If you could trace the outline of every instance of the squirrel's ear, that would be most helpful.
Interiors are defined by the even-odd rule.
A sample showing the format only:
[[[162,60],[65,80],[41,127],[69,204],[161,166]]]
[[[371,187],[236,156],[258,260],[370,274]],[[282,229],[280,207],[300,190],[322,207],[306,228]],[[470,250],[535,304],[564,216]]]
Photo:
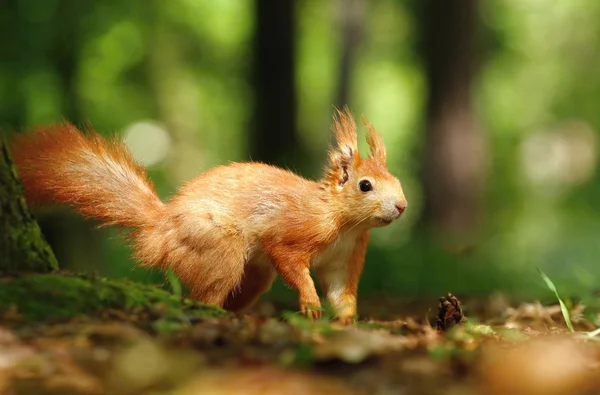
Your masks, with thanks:
[[[355,164],[357,152],[347,147],[340,149],[331,148],[329,152],[329,170],[328,175],[331,181],[340,187],[344,185],[348,180],[352,171],[354,162]]]
[[[370,157],[383,164],[386,164],[386,148],[382,137],[363,114],[362,119],[363,124],[367,129],[366,140],[371,152]]]

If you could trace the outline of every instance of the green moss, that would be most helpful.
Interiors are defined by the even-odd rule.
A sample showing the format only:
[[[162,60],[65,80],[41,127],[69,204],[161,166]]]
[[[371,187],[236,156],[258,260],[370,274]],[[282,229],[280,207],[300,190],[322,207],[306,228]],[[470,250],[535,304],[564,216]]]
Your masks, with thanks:
[[[38,224],[30,213],[29,208],[23,194],[23,188],[17,171],[15,167],[7,145],[4,139],[0,135],[0,251],[2,251],[2,259],[0,259],[0,272],[11,273],[28,271],[42,273],[58,269],[58,264],[50,247],[45,241]]]
[[[14,243],[15,247],[19,252],[19,259],[16,259],[17,264],[15,270],[34,270],[38,272],[48,272],[58,269],[58,263],[51,248],[44,239],[39,226],[37,222],[31,221],[22,224],[21,226],[11,229],[11,233],[7,237]],[[2,268],[6,270],[11,268]]]
[[[130,309],[138,307],[148,307],[159,305],[164,315],[189,316],[220,316],[228,313],[217,307],[179,298],[157,287],[133,282],[89,276],[80,276],[54,273],[56,274],[33,274],[17,277],[0,279],[0,316],[17,313],[17,315],[29,321],[59,320],[91,314],[108,309]]]

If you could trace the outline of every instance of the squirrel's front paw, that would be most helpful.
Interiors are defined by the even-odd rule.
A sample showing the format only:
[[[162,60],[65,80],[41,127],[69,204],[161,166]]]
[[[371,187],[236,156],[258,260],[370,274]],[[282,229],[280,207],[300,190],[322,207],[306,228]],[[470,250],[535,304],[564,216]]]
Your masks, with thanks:
[[[321,318],[322,314],[321,305],[317,303],[317,304],[314,303],[310,304],[306,303],[302,303],[300,307],[301,307],[301,313],[307,317],[309,319],[311,319],[316,320]]]

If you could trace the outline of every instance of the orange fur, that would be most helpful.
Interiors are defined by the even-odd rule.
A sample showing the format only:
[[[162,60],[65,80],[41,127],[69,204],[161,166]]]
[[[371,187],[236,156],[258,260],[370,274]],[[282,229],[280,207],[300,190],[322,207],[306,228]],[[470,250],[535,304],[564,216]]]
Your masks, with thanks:
[[[236,311],[250,307],[271,285],[276,275],[298,292],[301,311],[310,317],[320,317],[321,305],[310,272],[315,272],[340,321],[351,322],[356,312],[357,291],[371,228],[385,226],[399,217],[407,205],[399,180],[387,171],[383,139],[365,119],[367,139],[371,152],[369,158],[362,158],[358,152],[356,126],[349,110],[337,111],[333,129],[338,146],[330,148],[329,161],[323,179],[316,181],[307,180],[289,171],[261,163],[235,163],[214,168],[185,184],[167,205],[160,201],[142,166],[136,163],[124,145],[115,139],[106,140],[91,130],[86,136],[69,124],[51,126],[16,138],[12,145],[15,161],[24,183],[27,198],[32,204],[67,203],[86,217],[99,219],[105,224],[132,229],[133,255],[142,265],[164,269],[171,268],[190,289],[192,297]],[[360,190],[364,182],[370,182],[372,190]]]

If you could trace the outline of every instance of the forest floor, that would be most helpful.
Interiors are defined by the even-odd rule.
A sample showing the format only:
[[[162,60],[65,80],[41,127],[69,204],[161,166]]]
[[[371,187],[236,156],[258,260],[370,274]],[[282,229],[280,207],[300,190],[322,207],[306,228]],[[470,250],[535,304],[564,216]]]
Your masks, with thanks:
[[[582,305],[570,306],[568,316],[574,331],[569,330],[560,305],[544,306],[538,303],[524,303],[513,307],[502,296],[460,303],[451,295],[419,305],[396,306],[381,316],[381,301],[362,301],[363,311],[374,311],[379,320],[371,319],[366,312],[356,325],[345,327],[325,319],[313,322],[280,306],[262,303],[251,314],[237,315],[189,301],[182,301],[164,291],[98,279],[39,275],[26,278],[0,278],[0,394],[116,394],[190,395],[195,394],[283,394],[287,395],[304,394],[526,394],[579,395],[600,393],[600,342],[592,323],[597,315]],[[394,316],[394,312],[404,312],[403,316]]]

